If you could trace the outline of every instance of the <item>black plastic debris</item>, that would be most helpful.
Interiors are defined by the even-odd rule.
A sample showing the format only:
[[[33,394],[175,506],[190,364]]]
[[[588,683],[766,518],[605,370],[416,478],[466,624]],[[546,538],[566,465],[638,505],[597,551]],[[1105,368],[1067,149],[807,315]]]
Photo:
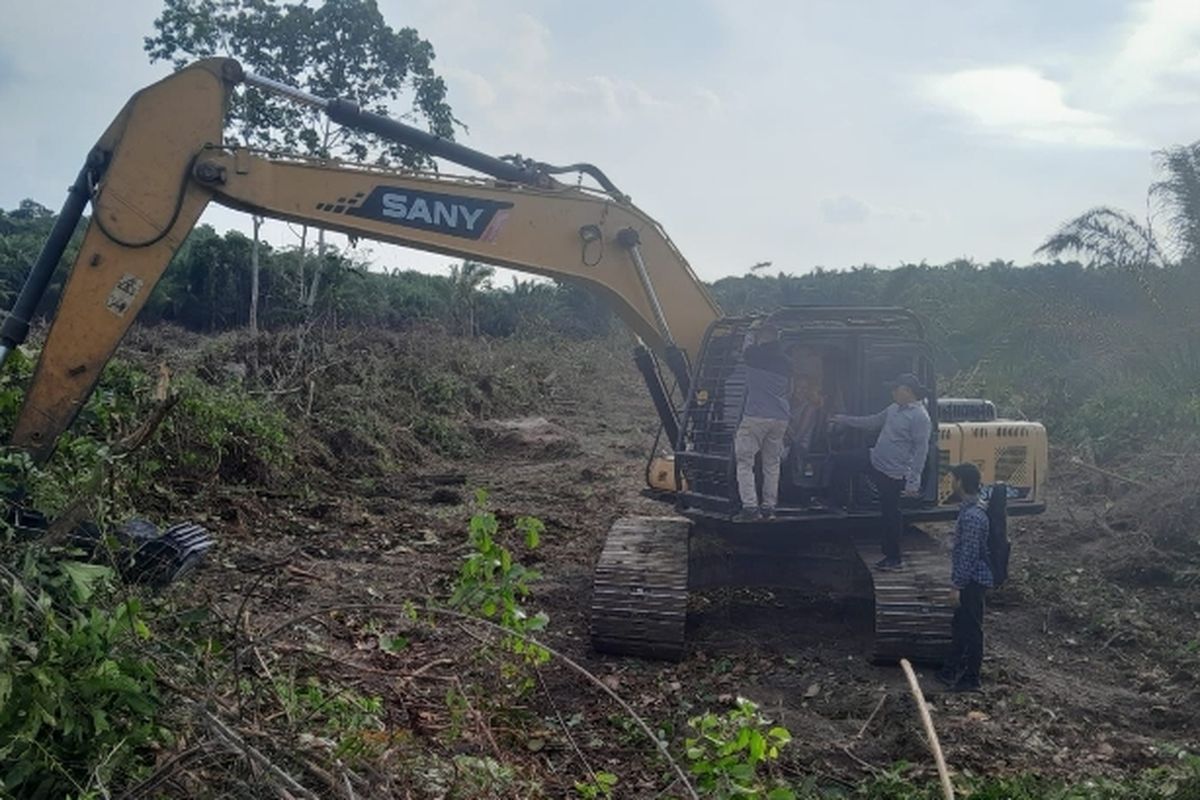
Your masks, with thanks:
[[[45,534],[49,526],[49,522],[46,515],[36,510],[18,505],[10,505],[8,511],[6,522],[10,525],[16,538],[26,540],[37,538]]]
[[[149,520],[133,518],[113,529],[107,538],[93,521],[85,521],[77,525],[68,535],[69,544],[89,560],[115,566],[125,582],[146,584],[158,589],[184,577],[199,565],[208,551],[215,545],[215,540],[206,529],[192,522],[184,522],[173,525],[162,531]],[[13,504],[8,507],[7,521],[17,536],[24,539],[33,539],[44,535],[51,524],[46,515],[36,510]]]
[[[184,522],[172,526],[156,538],[143,541],[133,553],[129,567],[122,573],[126,581],[138,583],[143,583],[156,587],[162,587],[180,579],[197,567],[207,552],[216,543],[206,529],[194,523]]]

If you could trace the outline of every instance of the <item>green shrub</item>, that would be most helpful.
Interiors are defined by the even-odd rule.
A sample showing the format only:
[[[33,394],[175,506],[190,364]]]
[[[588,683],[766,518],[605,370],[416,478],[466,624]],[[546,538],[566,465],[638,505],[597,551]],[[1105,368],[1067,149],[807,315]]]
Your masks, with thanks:
[[[453,607],[465,610],[490,620],[519,635],[528,635],[544,629],[548,622],[548,616],[541,612],[531,615],[522,603],[530,594],[529,584],[540,577],[538,572],[525,567],[513,559],[511,552],[497,541],[500,528],[496,515],[486,509],[487,493],[481,490],[476,493],[477,512],[470,519],[468,537],[472,549],[461,568],[450,603]],[[534,517],[520,517],[516,523],[517,531],[531,551],[539,546],[544,524]],[[547,662],[549,655],[545,650],[514,636],[507,643],[508,648],[535,664]]]
[[[687,721],[695,736],[685,739],[685,754],[699,789],[707,796],[724,800],[743,798],[763,800],[790,800],[796,796],[779,778],[770,774],[770,765],[779,758],[780,749],[791,741],[790,732],[785,728],[773,725],[759,712],[756,703],[739,697],[735,708],[722,715],[708,712]]]
[[[138,773],[148,763],[147,746],[167,738],[156,719],[160,706],[153,666],[136,652],[137,644],[151,637],[136,598],[115,602],[111,597],[113,572],[105,567],[69,561],[49,561],[27,550],[21,575],[6,572],[1,582],[5,602],[0,614],[0,782],[6,795],[34,798],[86,797],[95,788]]]
[[[226,481],[254,483],[268,480],[271,470],[287,463],[289,456],[286,418],[280,411],[248,394],[242,387],[235,385],[214,386],[187,375],[177,383],[181,400],[164,422],[160,434],[157,455],[182,474],[197,477],[218,477]]]
[[[1167,391],[1162,386],[1146,381],[1127,380],[1108,385],[1082,403],[1064,428],[1071,438],[1090,442],[1097,457],[1105,458],[1137,450],[1145,440],[1173,434],[1180,430],[1194,430],[1200,427],[1200,396]]]

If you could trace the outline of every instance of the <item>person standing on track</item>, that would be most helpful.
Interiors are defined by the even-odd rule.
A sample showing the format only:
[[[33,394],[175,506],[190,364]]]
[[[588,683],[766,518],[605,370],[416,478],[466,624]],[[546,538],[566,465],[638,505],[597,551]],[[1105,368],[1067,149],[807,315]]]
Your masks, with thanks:
[[[953,490],[962,499],[955,529],[951,571],[952,597],[957,603],[952,625],[952,646],[950,656],[936,678],[955,692],[981,692],[980,676],[984,647],[983,619],[986,588],[994,587],[994,580],[988,557],[990,525],[987,512],[979,501],[982,474],[974,464],[966,463],[952,467]]]
[[[843,486],[844,501],[848,503],[850,486],[855,475],[865,474],[875,486],[879,498],[881,515],[881,535],[883,558],[874,565],[877,570],[896,570],[902,567],[900,540],[904,525],[900,507],[901,496],[918,497],[929,447],[932,428],[931,419],[921,400],[928,393],[915,374],[903,373],[889,384],[894,402],[881,412],[866,416],[833,415],[830,419],[830,425],[866,430],[880,430],[873,448],[838,454],[835,458],[835,472]]]
[[[778,497],[780,470],[785,438],[790,416],[790,404],[792,364],[781,347],[778,328],[766,322],[754,333],[755,343],[746,347],[743,353],[746,388],[746,396],[742,418],[736,433],[734,445],[737,467],[737,478],[741,507],[734,519],[742,522],[774,517]],[[762,465],[762,496],[760,504],[756,486],[755,461],[760,452]]]

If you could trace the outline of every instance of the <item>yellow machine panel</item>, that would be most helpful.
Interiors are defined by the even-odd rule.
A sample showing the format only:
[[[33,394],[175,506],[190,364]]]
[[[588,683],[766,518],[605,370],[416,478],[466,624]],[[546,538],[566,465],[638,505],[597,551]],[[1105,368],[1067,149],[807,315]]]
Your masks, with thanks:
[[[956,463],[970,462],[979,467],[984,484],[1004,483],[1009,486],[1011,504],[1044,504],[1043,485],[1048,472],[1048,446],[1045,428],[1040,423],[1019,421],[998,420],[985,422],[940,423],[938,434],[939,460],[940,468],[938,502],[945,505],[951,494],[948,468]]]

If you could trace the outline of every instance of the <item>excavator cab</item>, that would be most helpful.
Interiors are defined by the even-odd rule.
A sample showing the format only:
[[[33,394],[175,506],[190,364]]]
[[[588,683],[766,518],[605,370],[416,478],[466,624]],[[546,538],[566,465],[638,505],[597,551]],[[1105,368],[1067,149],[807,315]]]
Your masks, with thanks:
[[[843,487],[834,465],[840,453],[871,446],[873,433],[829,427],[828,420],[835,414],[866,415],[880,411],[892,402],[885,382],[906,371],[916,374],[931,391],[925,401],[936,431],[937,415],[936,378],[921,324],[909,311],[883,308],[792,307],[764,316],[724,319],[713,324],[701,350],[681,424],[681,436],[674,455],[680,490],[675,498],[679,512],[689,516],[726,518],[738,509],[733,441],[741,419],[746,392],[740,353],[754,326],[767,321],[779,328],[781,344],[793,366],[792,416],[785,445],[778,513],[782,519],[839,519],[872,511],[876,503],[870,486],[865,480]],[[937,501],[938,450],[931,445],[918,506],[932,506]]]

